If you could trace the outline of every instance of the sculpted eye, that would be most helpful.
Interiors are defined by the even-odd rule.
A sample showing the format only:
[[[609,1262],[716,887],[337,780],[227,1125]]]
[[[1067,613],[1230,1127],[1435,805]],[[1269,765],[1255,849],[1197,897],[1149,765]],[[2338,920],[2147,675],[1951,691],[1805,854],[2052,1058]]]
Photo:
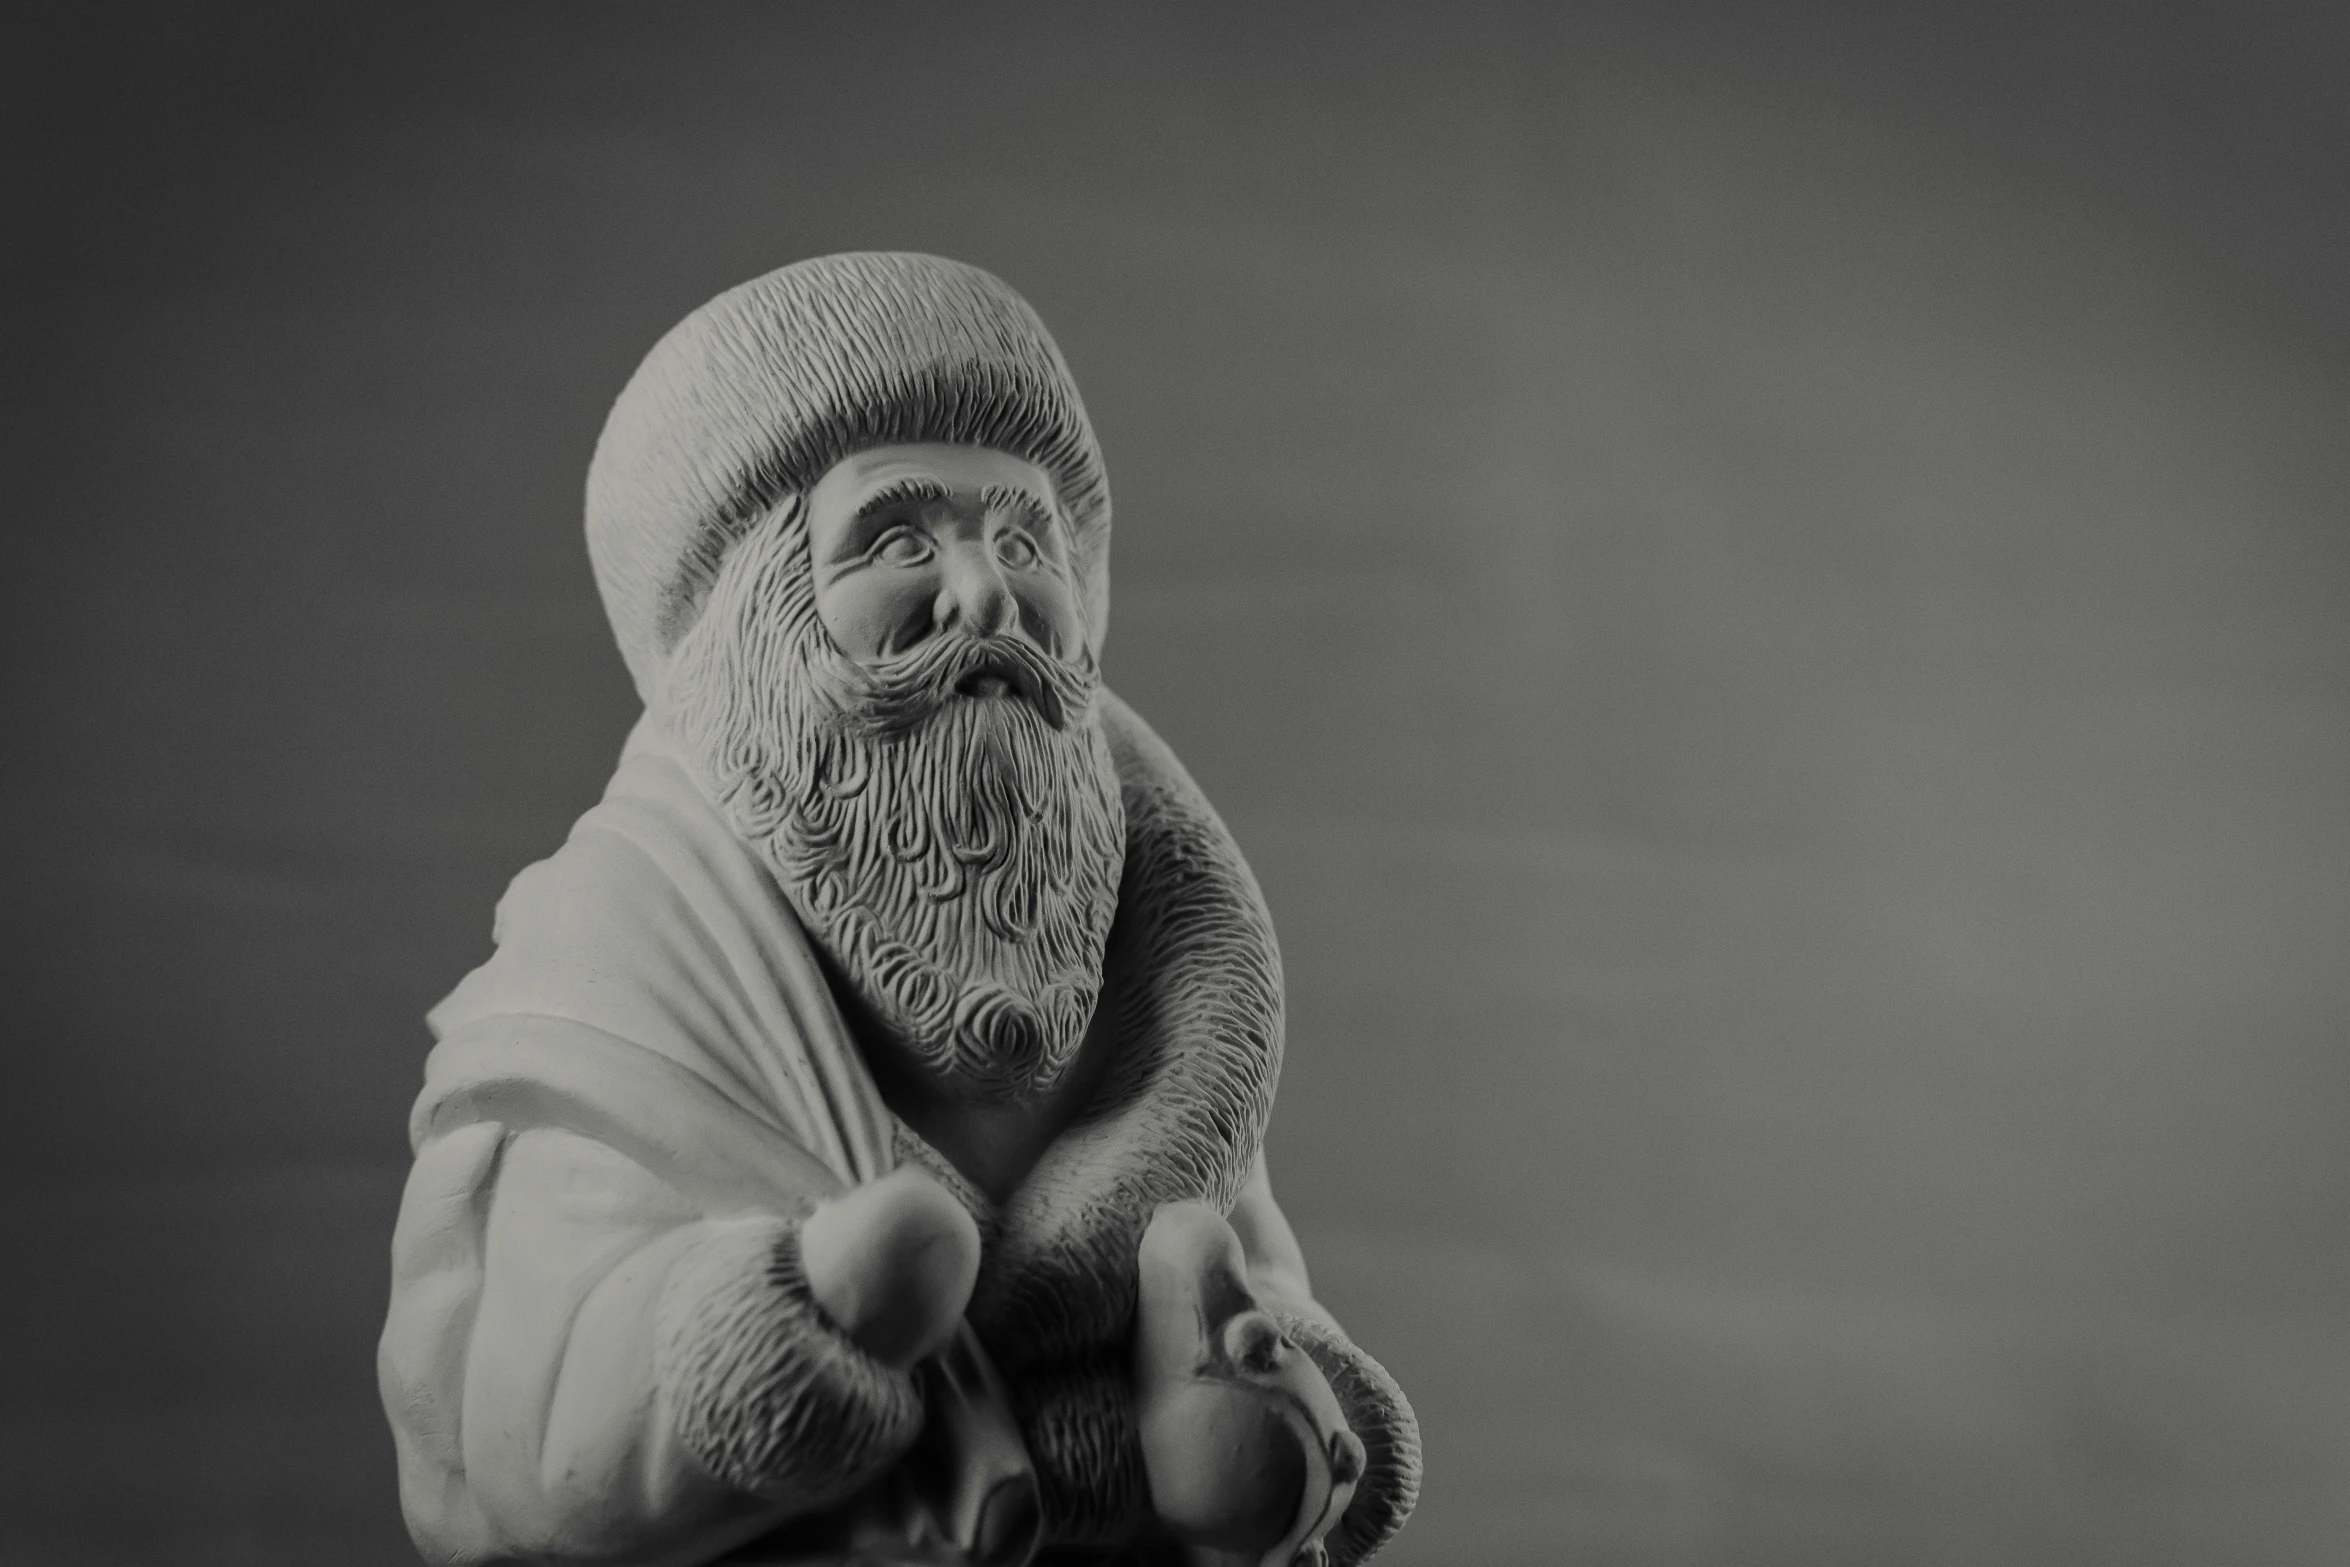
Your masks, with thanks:
[[[871,558],[882,563],[897,566],[911,566],[926,560],[932,553],[929,541],[911,527],[899,526],[891,529],[874,545]]]
[[[1035,543],[1026,533],[1016,529],[1009,529],[998,537],[995,548],[996,556],[1005,566],[1015,569],[1028,569],[1037,563],[1039,556]]]

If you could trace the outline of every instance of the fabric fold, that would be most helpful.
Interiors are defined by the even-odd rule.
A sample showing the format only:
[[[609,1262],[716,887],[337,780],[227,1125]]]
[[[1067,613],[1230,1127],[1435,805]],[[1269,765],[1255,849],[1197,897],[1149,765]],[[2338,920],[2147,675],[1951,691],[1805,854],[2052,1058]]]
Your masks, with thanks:
[[[518,875],[497,908],[496,952],[428,1016],[437,1039],[409,1131],[429,1193],[412,1182],[394,1255],[394,1298],[379,1359],[413,1532],[436,1561],[499,1561],[507,1550],[468,1468],[464,1413],[475,1314],[498,1260],[487,1239],[502,1147],[535,1130],[563,1131],[620,1156],[677,1196],[679,1213],[712,1220],[759,1213],[794,1220],[821,1200],[889,1172],[908,1133],[885,1106],[840,1014],[807,938],[778,888],[648,718],[632,734],[606,793],[553,856]],[[761,1549],[760,1561],[826,1561],[847,1544],[878,1561],[1022,1561],[1035,1542],[1007,1524],[1035,1485],[1002,1385],[968,1325],[921,1371],[928,1417],[915,1449],[858,1498],[794,1522]],[[692,1559],[709,1561],[746,1537],[739,1510]],[[585,1273],[575,1293],[599,1288]]]

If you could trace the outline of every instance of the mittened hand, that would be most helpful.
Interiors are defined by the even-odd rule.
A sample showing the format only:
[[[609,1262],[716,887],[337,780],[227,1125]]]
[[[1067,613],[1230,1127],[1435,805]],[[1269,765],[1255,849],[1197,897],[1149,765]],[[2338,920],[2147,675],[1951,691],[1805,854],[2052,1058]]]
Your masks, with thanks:
[[[977,1273],[981,1249],[977,1226],[961,1205],[932,1175],[909,1164],[818,1207],[801,1225],[800,1258],[812,1297],[831,1321],[862,1351],[894,1369],[904,1370],[945,1344],[962,1317]]]
[[[1190,1549],[1194,1562],[1272,1567],[1323,1561],[1323,1539],[1344,1513],[1365,1468],[1365,1447],[1349,1429],[1329,1384],[1308,1353],[1290,1340],[1250,1293],[1241,1246],[1226,1220],[1202,1203],[1162,1206],[1146,1230],[1139,1249],[1139,1297],[1135,1341],[1137,1416],[1153,1508],[1163,1526]]]

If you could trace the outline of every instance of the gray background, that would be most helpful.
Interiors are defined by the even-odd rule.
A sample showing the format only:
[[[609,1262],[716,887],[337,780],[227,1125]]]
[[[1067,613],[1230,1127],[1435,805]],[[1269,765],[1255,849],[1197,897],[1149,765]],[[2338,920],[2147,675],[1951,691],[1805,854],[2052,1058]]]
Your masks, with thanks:
[[[8,1089],[0,1097],[0,1561],[48,1564],[405,1562],[371,1363],[426,1007],[485,954],[494,897],[594,799],[633,709],[583,559],[577,497],[601,413],[652,339],[715,290],[804,254],[870,246],[934,249],[997,269],[1053,324],[1096,414],[1118,502],[1110,676],[1188,759],[1259,868],[1284,934],[1293,1011],[1273,1165],[1328,1299],[1415,1396],[1429,1443],[1427,1497],[1396,1564],[2336,1563],[2350,1558],[2350,961],[2350,550],[2349,27],[2339,6],[2218,5],[1542,9],[562,7],[12,10],[9,56],[6,675]]]

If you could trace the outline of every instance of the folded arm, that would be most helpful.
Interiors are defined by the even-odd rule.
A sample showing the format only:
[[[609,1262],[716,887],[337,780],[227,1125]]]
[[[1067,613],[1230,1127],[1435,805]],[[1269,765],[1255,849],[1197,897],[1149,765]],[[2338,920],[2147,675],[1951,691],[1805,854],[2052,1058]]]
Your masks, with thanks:
[[[852,1490],[913,1441],[922,1411],[909,1377],[864,1354],[815,1306],[798,1260],[799,1215],[710,1218],[624,1155],[569,1130],[473,1123],[421,1150],[395,1249],[394,1300],[382,1350],[386,1395],[402,1450],[403,1496],[419,1546],[435,1562],[603,1560],[632,1551],[645,1563],[696,1561]]]

